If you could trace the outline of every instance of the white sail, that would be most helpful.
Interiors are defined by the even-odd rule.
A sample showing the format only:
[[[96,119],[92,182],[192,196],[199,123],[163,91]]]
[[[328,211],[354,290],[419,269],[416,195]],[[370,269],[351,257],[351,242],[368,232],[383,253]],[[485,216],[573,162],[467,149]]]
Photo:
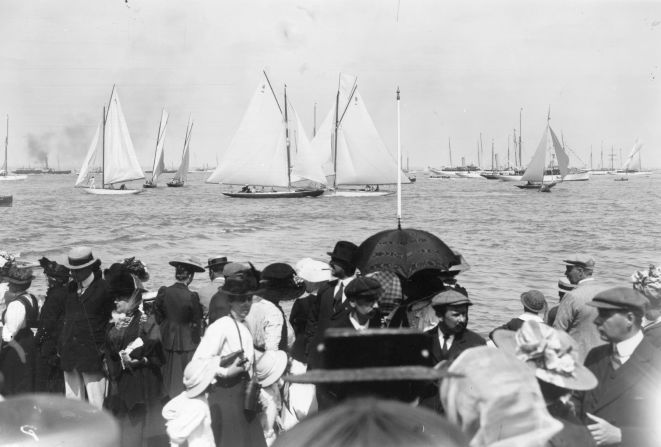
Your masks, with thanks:
[[[191,118],[190,117],[187,126],[185,139],[181,162],[177,171],[173,178],[173,182],[174,181],[186,182],[190,161],[190,150],[189,148],[193,125]]]
[[[569,172],[569,158],[562,145],[556,135],[552,129],[549,124],[548,126],[553,145],[558,162],[558,166],[560,174],[563,179]]]
[[[623,166],[624,171],[629,169],[634,158],[640,151],[643,145],[642,143],[637,140],[636,140],[634,145],[628,157]]]
[[[168,112],[164,109],[162,112],[158,133],[154,161],[152,169],[152,175],[151,182],[155,184],[157,182],[158,178],[165,168],[164,161],[164,137],[168,119]]]
[[[116,89],[113,89],[106,117],[105,130],[103,174],[103,180],[104,184],[111,184],[129,181],[144,178],[144,174],[138,161],[128,129],[118,96]]]
[[[283,115],[265,74],[259,84],[227,151],[223,155],[218,166],[206,182],[240,185],[255,185],[288,187],[289,183],[287,160],[287,151]]]
[[[339,126],[337,132],[337,146],[335,180],[335,185],[392,184],[396,184],[398,179],[397,159],[389,151],[382,140],[355,85],[351,86],[348,76],[342,76],[340,83],[340,107],[338,113]],[[402,175],[403,183],[409,183],[408,176]]]
[[[88,176],[90,173],[90,168],[95,158],[97,151],[97,147],[101,129],[102,123],[100,123],[97,127],[93,138],[79,173],[75,186],[87,186]]]
[[[546,152],[550,149],[549,142],[549,128],[548,124],[544,131],[543,135],[531,161],[528,165],[521,179],[522,181],[537,182],[542,182],[546,166],[545,162],[546,156]]]
[[[326,185],[326,178],[322,169],[322,164],[320,158],[313,153],[311,145],[308,139],[303,125],[298,115],[290,103],[289,107],[290,135],[290,158],[294,161],[292,162],[291,181],[294,182],[308,180],[321,185]]]
[[[318,128],[315,135],[310,144],[312,153],[322,167],[325,176],[334,176],[333,155],[333,134],[335,114],[335,106],[329,112]]]

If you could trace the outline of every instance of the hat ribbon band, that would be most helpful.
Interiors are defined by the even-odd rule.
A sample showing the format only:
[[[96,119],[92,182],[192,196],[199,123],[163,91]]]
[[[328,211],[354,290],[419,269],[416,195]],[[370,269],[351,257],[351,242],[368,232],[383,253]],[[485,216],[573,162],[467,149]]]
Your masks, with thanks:
[[[94,259],[91,253],[89,255],[83,258],[75,258],[75,259],[70,257],[68,258],[69,262],[69,264],[73,266],[77,266],[85,264],[90,262]]]

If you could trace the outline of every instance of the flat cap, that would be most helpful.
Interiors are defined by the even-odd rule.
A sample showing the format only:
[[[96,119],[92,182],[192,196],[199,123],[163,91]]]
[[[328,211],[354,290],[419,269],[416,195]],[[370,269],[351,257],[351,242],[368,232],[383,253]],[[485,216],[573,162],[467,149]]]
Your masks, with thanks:
[[[432,299],[431,303],[432,307],[443,306],[473,305],[472,303],[468,298],[468,296],[455,289],[451,288],[448,288],[435,295]]]
[[[250,265],[243,263],[234,262],[230,262],[224,266],[223,271],[223,276],[228,277],[240,272],[248,270],[252,270],[251,269]]]
[[[647,299],[643,294],[636,290],[628,287],[616,287],[601,292],[594,296],[593,300],[586,304],[593,307],[608,309],[612,309],[635,310],[643,313],[649,303]]]
[[[383,295],[383,289],[379,281],[370,277],[361,276],[357,277],[348,284],[344,291],[347,299],[354,300],[360,299],[371,300],[377,300]]]
[[[593,269],[594,268],[595,262],[594,258],[588,255],[582,254],[574,254],[562,261],[567,265],[570,265]]]

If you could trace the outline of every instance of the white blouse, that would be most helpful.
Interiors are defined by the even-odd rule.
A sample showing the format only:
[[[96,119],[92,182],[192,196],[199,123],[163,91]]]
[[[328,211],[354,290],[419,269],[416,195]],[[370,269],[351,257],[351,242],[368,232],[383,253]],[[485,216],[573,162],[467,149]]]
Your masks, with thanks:
[[[12,340],[18,331],[26,326],[26,313],[25,306],[18,300],[13,300],[7,307],[4,321],[4,325],[2,329],[2,339],[4,342],[8,342]]]
[[[249,362],[246,367],[250,375],[252,375],[252,365],[254,361],[254,352],[253,339],[247,327],[241,322],[235,322],[234,319],[228,316],[224,316],[216,321],[206,328],[205,333],[192,358],[207,358],[215,356],[226,356],[238,350],[243,349],[245,356]],[[224,376],[226,368],[219,367],[219,375]]]

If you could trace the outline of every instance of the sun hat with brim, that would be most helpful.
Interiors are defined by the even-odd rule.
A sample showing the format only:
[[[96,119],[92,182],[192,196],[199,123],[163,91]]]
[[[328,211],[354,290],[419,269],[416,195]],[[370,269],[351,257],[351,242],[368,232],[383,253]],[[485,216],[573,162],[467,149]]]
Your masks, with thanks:
[[[288,358],[286,352],[279,350],[267,350],[260,357],[256,359],[255,366],[255,373],[259,384],[263,387],[267,387],[277,382],[284,373],[288,364]]]
[[[598,293],[587,305],[593,307],[607,309],[634,310],[643,313],[649,304],[648,299],[640,291],[627,287],[616,287]]]
[[[27,267],[20,267],[14,264],[13,264],[3,271],[2,276],[3,279],[11,284],[21,285],[25,285],[30,283],[35,277],[31,268]]]
[[[208,262],[206,267],[207,269],[212,267],[224,265],[228,264],[228,260],[227,257],[216,256],[208,259]]]
[[[225,277],[225,281],[220,290],[220,291],[231,299],[232,296],[243,296],[261,293],[262,289],[260,288],[256,277],[252,270],[246,270],[234,274],[230,276]]]
[[[547,305],[546,299],[543,293],[537,290],[532,289],[521,294],[520,298],[522,303],[525,308],[530,310],[534,312],[541,312]]]
[[[168,262],[170,265],[176,267],[179,265],[183,266],[189,270],[197,273],[204,272],[205,270],[198,258],[191,256],[183,256]]]
[[[79,247],[75,247],[70,250],[67,256],[67,261],[65,261],[63,265],[68,268],[72,270],[82,269],[91,266],[96,263],[100,263],[100,259],[95,258],[90,247],[81,246]]]
[[[306,281],[313,283],[322,282],[331,280],[331,269],[328,263],[327,263],[309,258],[304,258],[295,263],[294,269],[296,272],[297,276]]]
[[[537,378],[543,381],[564,389],[581,391],[593,389],[598,385],[597,379],[591,371],[580,363],[578,356],[578,344],[565,332],[557,330],[536,321],[529,320],[524,322],[521,328],[517,332],[504,329],[497,329],[492,336],[494,342],[499,348],[516,356],[534,370]]]
[[[285,263],[273,263],[264,268],[261,273],[261,279],[259,284],[261,289],[259,296],[264,298],[277,301],[284,300],[291,300],[299,297],[305,292],[306,286],[302,281],[297,281],[296,272],[292,267]]]
[[[661,303],[661,267],[652,263],[648,269],[634,272],[631,277],[633,288],[641,292],[653,303],[657,306]]]
[[[135,291],[146,292],[141,281],[133,274],[128,269],[124,264],[116,263],[104,271],[104,277],[108,284],[110,293],[116,297],[124,297],[132,295]]]
[[[317,346],[317,350],[321,351],[323,368],[310,370],[303,374],[285,376],[283,380],[296,383],[330,384],[334,383],[437,380],[449,376],[444,368],[434,368],[433,362],[430,356],[432,340],[419,330],[411,329],[368,329],[363,331],[341,328],[332,328],[327,330],[321,346]]]
[[[183,383],[186,389],[186,397],[193,398],[198,396],[206,390],[213,380],[220,364],[220,359],[217,355],[212,357],[194,358],[186,365],[183,376]]]

